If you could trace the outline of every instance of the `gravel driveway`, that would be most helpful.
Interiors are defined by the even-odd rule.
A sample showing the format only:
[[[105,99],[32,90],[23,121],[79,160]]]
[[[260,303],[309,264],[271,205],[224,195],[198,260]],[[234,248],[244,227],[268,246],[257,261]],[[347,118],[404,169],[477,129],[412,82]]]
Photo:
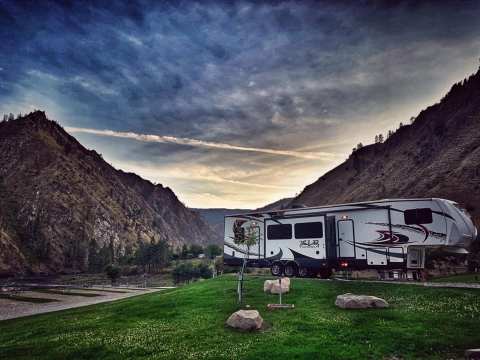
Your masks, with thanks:
[[[81,289],[72,289],[72,295],[64,294],[51,293],[39,291],[25,291],[18,294],[18,296],[45,299],[52,299],[58,301],[43,303],[39,303],[15,300],[4,298],[0,298],[0,320],[4,320],[67,309],[74,308],[111,301],[164,290],[162,288],[148,289],[132,289],[120,288],[98,289],[90,288],[85,290]],[[86,296],[79,296],[75,294],[85,294]],[[99,296],[87,296],[89,294]]]

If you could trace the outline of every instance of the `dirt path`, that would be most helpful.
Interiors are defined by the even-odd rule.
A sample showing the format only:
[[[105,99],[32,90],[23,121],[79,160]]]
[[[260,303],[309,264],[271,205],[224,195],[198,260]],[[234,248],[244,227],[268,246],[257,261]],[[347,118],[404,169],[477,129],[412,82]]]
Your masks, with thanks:
[[[19,297],[23,297],[54,300],[52,302],[40,303],[0,298],[0,321],[3,320],[16,318],[68,309],[117,300],[159,291],[164,290],[160,288],[152,289],[131,289],[119,288],[99,289],[90,289],[86,290],[78,289],[72,290],[72,294],[68,296],[68,291],[64,294],[44,292],[40,291],[26,291],[18,294]]]
[[[426,282],[404,281],[393,281],[371,280],[347,279],[341,279],[337,278],[332,281],[358,282],[373,283],[380,283],[402,285],[412,285],[429,287],[452,288],[477,289],[480,289],[480,284],[472,283],[460,283],[438,282]],[[329,280],[322,280],[325,281],[331,281]]]

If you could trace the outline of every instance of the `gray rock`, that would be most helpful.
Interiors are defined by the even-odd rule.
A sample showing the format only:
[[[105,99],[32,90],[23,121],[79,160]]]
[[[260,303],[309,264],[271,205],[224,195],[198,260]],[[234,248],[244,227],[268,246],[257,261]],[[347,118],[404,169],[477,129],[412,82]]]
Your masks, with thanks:
[[[276,280],[266,280],[264,283],[264,291],[265,293],[276,294],[280,294],[280,292],[283,294],[289,292],[290,288],[290,279],[287,277],[283,278],[282,277],[281,286],[278,279]]]
[[[226,324],[230,327],[246,331],[257,330],[261,328],[263,324],[263,319],[257,310],[239,310],[234,313],[227,319]]]
[[[384,308],[389,307],[389,304],[383,299],[374,296],[362,295],[358,295],[347,293],[342,295],[338,295],[335,302],[335,305],[341,308],[346,309],[352,309],[375,308]]]

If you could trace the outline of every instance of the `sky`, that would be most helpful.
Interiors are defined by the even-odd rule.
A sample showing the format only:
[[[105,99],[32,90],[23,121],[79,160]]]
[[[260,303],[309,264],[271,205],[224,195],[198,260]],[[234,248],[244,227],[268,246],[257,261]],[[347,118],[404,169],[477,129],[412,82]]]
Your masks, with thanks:
[[[48,117],[57,121],[86,147],[97,151],[112,165],[173,189],[181,201],[191,207],[255,208],[285,197],[293,196],[326,172],[345,160],[357,143],[370,144],[377,133],[385,133],[439,100],[453,84],[478,70],[480,52],[480,2],[476,1],[255,1],[96,1],[0,1],[0,113],[25,113],[37,109],[46,111]]]

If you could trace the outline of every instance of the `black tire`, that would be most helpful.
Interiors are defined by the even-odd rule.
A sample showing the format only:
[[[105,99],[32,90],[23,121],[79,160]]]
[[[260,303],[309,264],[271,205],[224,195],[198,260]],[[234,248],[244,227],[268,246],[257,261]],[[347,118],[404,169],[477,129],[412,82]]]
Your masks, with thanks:
[[[294,262],[288,262],[284,267],[284,275],[287,277],[295,277],[297,274],[298,265]]]
[[[308,277],[310,274],[310,272],[308,268],[304,267],[299,267],[298,272],[298,276],[301,277]]]
[[[270,269],[271,271],[272,276],[282,276],[283,272],[283,266],[281,262],[276,262],[272,264]]]
[[[329,279],[332,275],[332,269],[328,268],[324,268],[326,269],[321,269],[319,272],[320,278],[325,279]]]

